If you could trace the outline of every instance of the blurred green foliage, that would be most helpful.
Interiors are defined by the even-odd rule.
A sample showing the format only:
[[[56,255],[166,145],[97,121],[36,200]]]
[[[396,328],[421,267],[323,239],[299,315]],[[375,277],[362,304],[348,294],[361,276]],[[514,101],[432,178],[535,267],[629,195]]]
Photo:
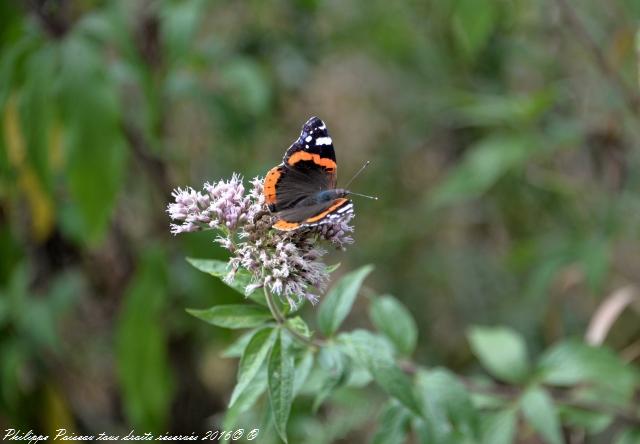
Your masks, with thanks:
[[[225,259],[206,232],[173,239],[164,210],[172,187],[198,184],[239,172],[249,179],[276,165],[308,116],[319,115],[327,122],[336,146],[343,180],[369,158],[374,163],[354,184],[355,190],[380,196],[380,201],[356,201],[356,245],[335,259],[343,263],[338,275],[373,262],[370,287],[397,295],[416,320],[418,336],[414,359],[465,373],[478,369],[472,351],[495,377],[518,380],[529,367],[500,369],[483,352],[485,343],[514,355],[526,339],[531,359],[559,339],[583,335],[597,306],[620,285],[640,285],[638,113],[616,85],[620,79],[631,93],[638,92],[635,42],[640,9],[637,0],[571,2],[612,72],[603,71],[582,34],[564,16],[557,0],[289,1],[117,0],[32,0],[0,4],[0,426],[49,428],[61,423],[80,431],[126,430],[130,427],[189,432],[213,427],[226,407],[235,378],[235,362],[216,357],[235,337],[186,315],[184,308],[243,302],[233,289],[189,267],[183,256]],[[370,429],[370,419],[379,413],[389,427],[402,428],[410,419],[396,401],[377,406],[375,394],[358,395],[349,390],[332,395],[331,409],[309,417],[314,398],[294,402],[290,427],[295,435],[351,442]],[[613,352],[561,345],[544,354],[545,382],[552,384],[602,373],[606,395],[608,378],[630,379]],[[627,310],[617,319],[606,344],[637,365],[640,330],[637,311]],[[517,433],[514,410],[503,410],[481,425],[482,433],[496,443]],[[383,322],[386,301],[372,310],[372,322],[409,354],[415,341]],[[611,442],[616,428],[578,412],[560,412],[597,429],[599,442]],[[527,416],[546,411],[545,393],[533,386],[524,401]],[[470,348],[465,333],[474,324],[506,324],[524,336],[514,341],[508,330],[473,330]],[[364,304],[357,298],[347,326],[370,326]],[[435,369],[419,378],[427,393],[449,376]],[[367,408],[347,414],[356,401]],[[381,430],[373,440],[389,442]],[[629,431],[619,442],[635,442]],[[254,395],[269,388],[253,387]]]

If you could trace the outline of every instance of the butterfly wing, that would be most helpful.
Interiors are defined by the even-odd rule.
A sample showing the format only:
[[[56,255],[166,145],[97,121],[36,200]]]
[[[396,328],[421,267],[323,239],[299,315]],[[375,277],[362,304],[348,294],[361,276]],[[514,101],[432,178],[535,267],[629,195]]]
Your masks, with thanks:
[[[300,201],[313,194],[323,190],[335,188],[337,175],[337,168],[334,148],[326,126],[322,120],[316,117],[311,117],[303,126],[300,136],[287,150],[283,159],[283,163],[273,168],[267,173],[264,183],[264,193],[266,202],[272,212],[278,212],[295,207]]]
[[[283,164],[293,168],[299,168],[304,166],[304,162],[313,161],[315,165],[320,165],[329,171],[335,174],[337,167],[334,147],[326,126],[324,122],[317,117],[311,117],[303,126],[300,136],[290,147],[286,152],[283,159]]]
[[[344,217],[345,215],[353,213],[353,204],[348,198],[339,198],[332,201],[306,206],[297,206],[278,213],[280,219],[272,227],[284,231],[290,231],[301,227],[316,226],[324,223],[328,223]]]

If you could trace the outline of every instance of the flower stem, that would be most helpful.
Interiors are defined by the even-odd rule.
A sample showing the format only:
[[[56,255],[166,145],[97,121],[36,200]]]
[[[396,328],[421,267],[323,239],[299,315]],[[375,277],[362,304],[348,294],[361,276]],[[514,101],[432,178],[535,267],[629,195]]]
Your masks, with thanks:
[[[295,338],[301,342],[315,349],[320,348],[326,345],[326,342],[321,340],[308,338],[289,326],[287,320],[283,314],[281,313],[276,304],[271,293],[266,286],[263,289],[265,293],[265,297],[268,307],[277,323],[285,329]]]

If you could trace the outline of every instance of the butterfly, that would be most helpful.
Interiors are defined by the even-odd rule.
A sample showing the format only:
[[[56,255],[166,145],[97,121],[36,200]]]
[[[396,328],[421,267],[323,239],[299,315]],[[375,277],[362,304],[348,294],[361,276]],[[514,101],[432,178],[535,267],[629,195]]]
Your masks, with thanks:
[[[353,213],[353,203],[347,197],[352,192],[341,188],[336,188],[337,174],[337,166],[333,143],[324,122],[317,117],[311,117],[303,126],[300,135],[287,150],[281,164],[271,169],[265,177],[263,185],[265,200],[271,213],[276,215],[278,219],[272,227],[284,231],[290,231],[305,227],[315,226],[341,219]]]

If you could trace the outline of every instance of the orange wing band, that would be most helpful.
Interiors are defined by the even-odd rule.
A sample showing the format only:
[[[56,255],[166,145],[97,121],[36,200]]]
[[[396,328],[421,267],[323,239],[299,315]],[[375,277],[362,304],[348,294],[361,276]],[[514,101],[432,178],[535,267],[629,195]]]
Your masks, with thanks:
[[[312,223],[317,221],[320,220],[346,203],[349,200],[346,198],[339,198],[335,203],[326,210],[319,214],[305,220],[304,223]]]
[[[263,192],[267,205],[270,205],[276,202],[276,186],[281,176],[280,166],[276,166],[270,170],[265,177],[263,187]]]
[[[302,224],[295,222],[288,222],[283,220],[279,220],[272,226],[275,228],[279,230],[285,231],[289,231],[297,229]]]
[[[290,166],[292,166],[301,161],[312,161],[316,164],[322,166],[332,173],[336,171],[336,162],[331,159],[327,158],[323,158],[318,154],[310,153],[306,151],[298,151],[290,156],[287,162]]]

